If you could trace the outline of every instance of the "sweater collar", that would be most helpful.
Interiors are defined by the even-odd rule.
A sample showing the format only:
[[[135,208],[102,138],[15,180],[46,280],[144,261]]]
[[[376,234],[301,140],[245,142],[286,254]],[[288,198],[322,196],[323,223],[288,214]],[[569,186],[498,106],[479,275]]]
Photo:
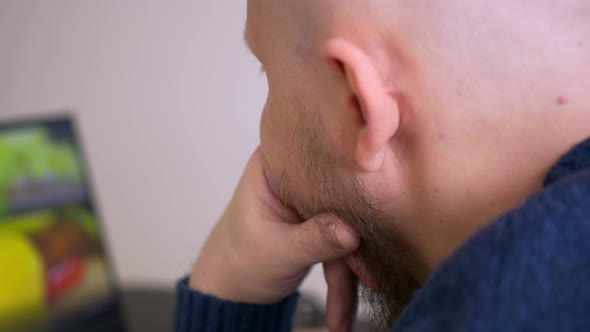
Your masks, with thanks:
[[[560,160],[549,172],[544,181],[545,186],[548,186],[572,174],[585,169],[590,169],[590,138],[576,146],[560,159]]]

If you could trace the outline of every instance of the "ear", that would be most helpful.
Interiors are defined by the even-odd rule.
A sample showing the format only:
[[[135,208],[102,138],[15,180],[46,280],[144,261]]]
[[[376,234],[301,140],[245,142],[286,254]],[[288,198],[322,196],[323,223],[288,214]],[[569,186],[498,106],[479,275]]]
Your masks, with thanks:
[[[340,38],[328,40],[323,48],[323,55],[326,60],[335,65],[343,76],[350,89],[352,96],[357,102],[355,107],[362,121],[357,133],[355,152],[355,165],[364,172],[373,172],[379,170],[382,166],[389,150],[389,143],[393,137],[399,130],[400,116],[397,102],[394,95],[390,92],[387,85],[383,81],[378,69],[370,57],[365,51],[348,41]]]

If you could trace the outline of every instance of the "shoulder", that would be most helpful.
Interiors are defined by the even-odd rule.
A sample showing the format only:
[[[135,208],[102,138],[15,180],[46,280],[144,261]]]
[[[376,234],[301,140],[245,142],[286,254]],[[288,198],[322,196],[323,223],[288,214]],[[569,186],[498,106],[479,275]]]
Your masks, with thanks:
[[[590,325],[590,289],[590,227],[590,171],[583,171],[556,183],[530,198],[519,208],[508,213],[481,231],[468,241],[436,271],[417,294],[398,322],[398,330],[424,330],[527,331],[574,330]]]

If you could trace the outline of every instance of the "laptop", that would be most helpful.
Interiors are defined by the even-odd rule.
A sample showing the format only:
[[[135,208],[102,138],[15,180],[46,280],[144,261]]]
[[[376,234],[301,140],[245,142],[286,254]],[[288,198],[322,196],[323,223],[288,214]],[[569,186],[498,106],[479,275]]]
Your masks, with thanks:
[[[72,117],[66,115],[48,118],[0,124],[0,331],[53,331],[58,332],[81,331],[126,331],[121,296],[114,279],[113,269],[106,246],[100,216],[93,198],[91,184],[82,149]]]

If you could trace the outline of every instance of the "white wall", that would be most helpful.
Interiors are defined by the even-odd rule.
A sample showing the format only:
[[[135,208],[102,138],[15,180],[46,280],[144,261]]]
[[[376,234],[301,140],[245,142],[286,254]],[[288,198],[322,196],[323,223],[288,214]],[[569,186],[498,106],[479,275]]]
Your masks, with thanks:
[[[55,109],[74,108],[79,120],[118,275],[123,285],[142,284],[172,287],[175,280],[188,271],[203,241],[227,202],[250,154],[257,144],[259,115],[266,95],[266,81],[259,75],[256,60],[248,54],[242,40],[246,1],[224,0],[93,0],[0,0],[0,115],[2,119],[25,116]],[[321,272],[317,268],[304,288],[324,292]]]

